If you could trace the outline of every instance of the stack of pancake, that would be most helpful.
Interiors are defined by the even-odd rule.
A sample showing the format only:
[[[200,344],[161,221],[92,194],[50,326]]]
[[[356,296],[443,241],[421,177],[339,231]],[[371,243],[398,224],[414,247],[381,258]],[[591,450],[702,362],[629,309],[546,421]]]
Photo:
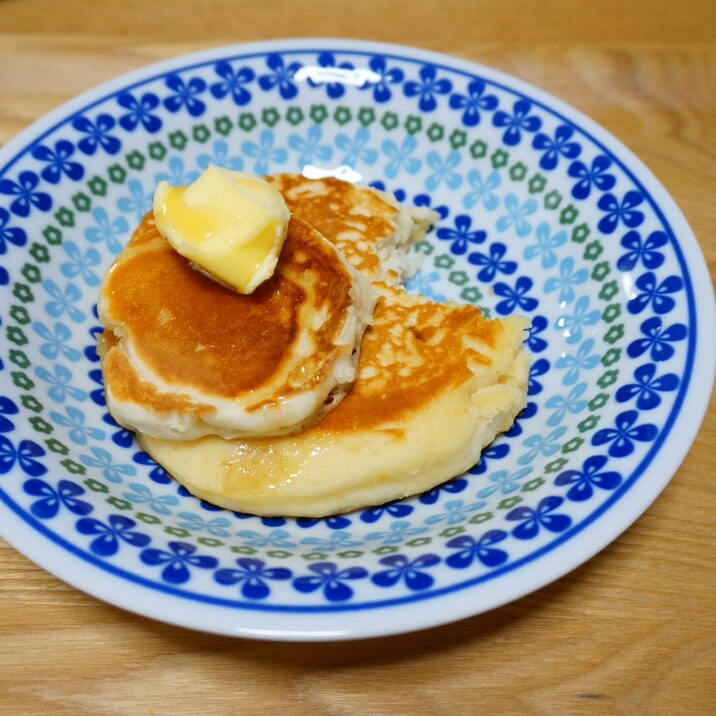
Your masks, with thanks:
[[[401,207],[388,195],[331,178],[312,180],[296,174],[267,177],[282,194],[293,214],[275,274],[250,295],[240,295],[193,269],[158,233],[148,215],[106,276],[100,294],[100,319],[105,329],[100,344],[108,407],[118,423],[135,431],[142,447],[193,494],[217,505],[237,511],[268,516],[324,516],[417,494],[467,470],[499,432],[508,429],[525,404],[529,359],[522,346],[528,321],[518,316],[489,321],[473,306],[434,302],[406,292],[402,285],[415,268],[411,245],[423,237],[436,216],[430,210]]]

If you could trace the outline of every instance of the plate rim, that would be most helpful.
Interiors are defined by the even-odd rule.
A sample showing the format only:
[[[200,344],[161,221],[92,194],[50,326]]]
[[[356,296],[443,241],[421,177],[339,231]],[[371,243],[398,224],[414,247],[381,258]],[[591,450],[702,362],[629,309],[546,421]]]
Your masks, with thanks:
[[[162,76],[172,70],[188,71],[194,66],[230,56],[264,55],[269,53],[339,51],[370,54],[378,53],[411,61],[426,61],[453,70],[482,75],[503,85],[507,90],[520,92],[538,100],[544,110],[560,113],[589,133],[616,158],[630,179],[647,188],[660,219],[679,240],[672,243],[681,252],[688,241],[686,254],[681,257],[682,268],[687,270],[695,291],[711,285],[711,298],[699,296],[706,320],[699,318],[700,328],[716,315],[712,284],[701,247],[678,205],[651,170],[614,135],[576,108],[538,87],[511,75],[470,60],[406,45],[350,39],[314,38],[291,38],[287,39],[232,44],[180,55],[149,64],[101,83],[73,97],[37,119],[0,147],[0,164],[9,156],[16,161],[21,155],[16,148],[26,150],[57,127],[58,121],[80,108],[87,109],[121,87],[126,89]],[[680,445],[681,451],[671,451],[660,464],[661,479],[652,481],[650,495],[641,501],[638,510],[628,509],[623,499],[601,506],[610,510],[611,523],[620,525],[597,538],[591,532],[585,541],[591,546],[587,551],[570,549],[583,541],[584,528],[564,545],[550,546],[549,552],[568,546],[572,558],[551,569],[541,570],[537,578],[527,580],[521,575],[518,588],[507,595],[495,596],[492,605],[475,610],[460,599],[471,587],[467,586],[434,599],[459,598],[448,618],[442,613],[425,620],[424,599],[396,606],[405,613],[417,605],[421,617],[418,624],[404,625],[398,630],[392,625],[367,627],[361,632],[332,625],[320,630],[266,630],[210,628],[191,619],[177,620],[176,615],[169,619],[161,610],[127,605],[127,581],[104,569],[104,574],[118,580],[125,589],[119,591],[106,585],[88,587],[81,579],[74,580],[70,564],[64,577],[40,542],[34,556],[30,555],[26,543],[20,548],[13,538],[24,530],[8,535],[4,523],[0,530],[9,544],[50,573],[86,593],[121,608],[168,623],[215,633],[285,641],[320,641],[374,637],[432,627],[476,615],[529,594],[563,576],[588,560],[617,538],[646,511],[674,476],[698,434],[709,403],[716,365],[716,331],[696,334],[694,345],[706,344],[694,351],[696,359],[691,367],[692,380],[673,423],[688,407],[693,435]],[[712,374],[709,391],[693,391],[693,374],[701,371]],[[39,531],[29,526],[11,511],[14,518],[36,539]],[[638,474],[650,468],[661,447]],[[363,614],[375,616],[377,610],[365,608]],[[1,171],[6,171],[14,162],[2,163]],[[330,622],[329,614],[321,612],[321,620]],[[509,571],[518,573],[517,561]],[[68,553],[53,544],[65,558]],[[341,618],[345,611],[330,614]],[[292,619],[304,617],[294,612]],[[525,589],[525,580],[532,585]]]

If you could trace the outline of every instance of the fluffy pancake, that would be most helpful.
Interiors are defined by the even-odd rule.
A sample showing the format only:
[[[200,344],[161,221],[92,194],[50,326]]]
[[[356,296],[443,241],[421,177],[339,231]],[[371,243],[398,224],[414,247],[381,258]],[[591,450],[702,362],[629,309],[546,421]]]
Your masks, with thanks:
[[[292,219],[275,274],[249,295],[239,294],[196,271],[158,234],[151,215],[147,215],[104,279],[100,294],[99,317],[105,329],[100,344],[107,403],[117,422],[132,430],[168,439],[191,439],[212,433],[227,438],[245,435],[275,435],[297,430],[316,419],[340,399],[355,376],[361,338],[376,301],[373,289],[320,233],[300,219]]]
[[[411,246],[423,238],[438,216],[435,211],[422,207],[401,206],[390,194],[364,188],[333,178],[311,179],[295,174],[281,174],[266,177],[282,194],[290,210],[313,226],[337,246],[344,256],[366,277],[393,285],[410,277],[418,267],[418,257],[410,253]]]
[[[167,441],[139,434],[140,445],[192,493],[214,504],[237,511],[270,516],[324,516],[389,501],[424,491],[468,469],[476,462],[482,449],[500,432],[508,429],[524,405],[530,361],[522,349],[527,320],[516,316],[498,321],[486,320],[475,307],[432,303],[394,288],[386,288],[376,307],[373,325],[365,332],[357,380],[342,402],[309,429],[286,437],[226,440],[212,436],[189,442]]]
[[[237,511],[270,516],[323,516],[383,503],[427,490],[473,466],[483,448],[500,432],[508,429],[526,401],[529,359],[522,346],[528,321],[518,316],[491,322],[475,307],[449,303],[437,304],[407,293],[396,284],[411,267],[407,252],[412,241],[424,234],[433,212],[402,210],[380,194],[332,179],[311,180],[298,176],[285,175],[269,178],[281,190],[292,212],[318,227],[373,283],[379,294],[371,326],[365,331],[356,381],[341,403],[304,431],[287,436],[225,440],[211,436],[188,442],[174,442],[138,434],[140,445],[190,491],[209,502]]]

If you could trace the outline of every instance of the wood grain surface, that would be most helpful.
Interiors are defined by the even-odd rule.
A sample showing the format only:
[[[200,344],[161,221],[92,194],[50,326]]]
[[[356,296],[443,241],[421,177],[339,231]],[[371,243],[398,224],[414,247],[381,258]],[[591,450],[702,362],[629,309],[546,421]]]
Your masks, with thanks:
[[[247,714],[307,712],[318,716],[397,714],[715,714],[716,708],[716,407],[713,398],[704,425],[685,462],[659,499],[626,533],[588,563],[552,585],[503,608],[447,626],[397,637],[327,645],[256,642],[193,633],[126,613],[64,585],[0,540],[0,714]],[[286,37],[350,37],[395,42],[436,50],[483,63],[535,84],[572,104],[612,132],[642,159],[676,199],[698,237],[713,278],[716,266],[716,1],[563,1],[401,0],[274,0],[152,0],[0,0],[0,144],[69,97],[117,75],[176,54],[237,42]]]

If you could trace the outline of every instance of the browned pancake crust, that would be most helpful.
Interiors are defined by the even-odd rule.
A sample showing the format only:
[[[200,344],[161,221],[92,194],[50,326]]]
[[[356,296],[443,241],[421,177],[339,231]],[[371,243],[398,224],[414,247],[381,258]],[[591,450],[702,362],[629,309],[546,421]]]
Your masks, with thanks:
[[[497,334],[501,329],[500,324],[484,318],[477,307],[433,303],[416,296],[407,295],[401,289],[385,289],[374,310],[374,324],[365,332],[359,367],[358,377],[347,397],[314,428],[328,432],[377,429],[393,431],[397,438],[400,434],[400,426],[407,414],[419,411],[430,404],[435,394],[452,389],[475,379],[471,366],[490,365],[491,361],[485,350],[495,348]]]
[[[293,215],[299,216],[317,229],[338,247],[345,257],[363,274],[370,277],[378,276],[381,271],[381,262],[374,248],[376,244],[392,235],[397,227],[393,219],[398,210],[386,201],[377,193],[356,187],[351,183],[330,177],[318,180],[308,180],[301,175],[280,174],[264,177],[281,192]]]
[[[367,428],[392,421],[399,425],[402,412],[421,409],[438,390],[462,384],[473,377],[469,365],[490,360],[478,351],[465,348],[463,338],[468,335],[490,348],[495,347],[494,332],[500,330],[499,323],[485,319],[478,308],[470,305],[441,305],[416,296],[408,296],[403,289],[392,289],[379,280],[375,286],[382,294],[375,307],[373,324],[364,335],[357,381],[341,405],[325,416],[315,429],[336,430]],[[378,276],[380,262],[374,246],[394,232],[396,208],[375,193],[334,178],[309,180],[300,175],[280,174],[266,177],[283,195],[293,215],[299,216],[310,223],[339,248],[353,265],[370,276]],[[470,362],[460,358],[469,350]]]
[[[161,394],[153,386],[141,381],[127,356],[108,334],[104,363],[105,379],[118,399],[135,401],[159,411],[174,410],[198,413],[212,410],[210,406],[190,405],[181,389],[191,388],[203,395],[232,398],[263,386],[288,366],[301,328],[300,310],[307,300],[306,289],[295,281],[300,274],[316,277],[310,287],[312,304],[319,310],[325,310],[328,320],[312,335],[317,350],[295,365],[286,382],[268,401],[276,401],[324,382],[331,367],[330,356],[347,311],[352,304],[350,275],[327,244],[304,221],[292,218],[276,272],[250,295],[241,295],[198,272],[158,234],[149,213],[135,232],[122,259],[110,271],[103,287],[109,321],[122,340],[130,341],[136,356],[167,384],[177,387],[175,392]],[[264,401],[251,407],[257,410],[268,404]]]

